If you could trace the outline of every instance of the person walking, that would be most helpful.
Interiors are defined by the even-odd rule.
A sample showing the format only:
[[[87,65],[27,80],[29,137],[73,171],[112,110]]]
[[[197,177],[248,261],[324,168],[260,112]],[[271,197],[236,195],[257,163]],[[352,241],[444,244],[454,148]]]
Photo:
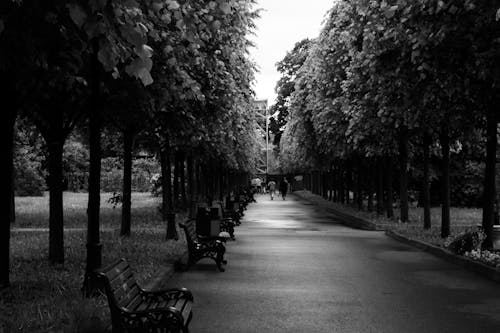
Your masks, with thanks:
[[[268,184],[268,188],[270,195],[271,200],[273,200],[276,188],[276,182],[273,182],[275,181],[271,179]]]
[[[257,193],[261,194],[262,192],[262,180],[258,177],[256,178],[257,182]]]
[[[280,183],[280,187],[279,189],[281,193],[283,200],[287,199],[286,198],[286,195],[288,191],[289,184],[285,176]]]

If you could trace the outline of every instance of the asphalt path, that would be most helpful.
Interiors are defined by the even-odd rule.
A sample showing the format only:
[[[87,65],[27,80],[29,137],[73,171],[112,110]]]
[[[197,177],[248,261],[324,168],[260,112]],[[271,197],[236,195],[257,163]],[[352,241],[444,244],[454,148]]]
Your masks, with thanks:
[[[391,239],[380,232],[356,230],[340,225],[327,213],[308,203],[292,196],[285,201],[278,197],[272,201],[265,195],[259,195],[256,202],[250,205],[240,226],[236,230],[236,241],[227,243],[227,261],[226,272],[218,272],[213,262],[206,258],[192,266],[189,271],[173,275],[171,285],[188,287],[194,293],[193,319],[190,326],[190,332],[385,332],[440,332],[466,333],[479,332],[500,332],[500,284],[492,282],[452,264]]]

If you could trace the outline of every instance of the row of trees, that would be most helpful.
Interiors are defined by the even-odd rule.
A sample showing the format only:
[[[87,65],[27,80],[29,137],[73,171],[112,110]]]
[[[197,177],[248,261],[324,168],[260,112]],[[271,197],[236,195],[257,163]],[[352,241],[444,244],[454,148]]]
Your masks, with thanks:
[[[424,209],[424,228],[430,228],[430,161],[439,158],[442,213],[441,236],[446,237],[450,232],[450,156],[477,156],[485,161],[483,188],[483,227],[487,235],[486,246],[491,246],[491,235],[494,219],[496,158],[499,90],[500,26],[497,15],[498,4],[494,1],[423,0],[419,1],[399,0],[363,0],[341,1],[334,4],[318,40],[301,42],[287,57],[295,61],[287,80],[293,83],[291,91],[286,97],[287,123],[280,141],[282,164],[290,171],[321,170],[325,189],[335,188],[335,199],[346,200],[346,188],[354,190],[359,206],[363,205],[363,193],[368,193],[370,205],[375,192],[379,211],[385,210],[392,218],[393,174],[397,171],[399,175],[400,218],[403,223],[408,220],[409,172],[418,169],[419,184],[411,187],[421,190]],[[307,45],[307,57],[302,56]]]
[[[3,210],[4,217],[0,231],[0,286],[9,284],[9,223],[12,219],[14,124],[19,117],[35,124],[44,138],[48,153],[48,186],[50,194],[49,241],[49,260],[53,263],[64,263],[63,178],[63,147],[69,135],[77,128],[88,129],[87,143],[89,147],[87,273],[101,266],[101,248],[99,232],[100,183],[103,127],[122,134],[124,158],[122,235],[130,235],[131,179],[132,157],[136,138],[148,149],[157,152],[160,157],[162,176],[164,218],[172,209],[179,187],[186,183],[184,176],[204,175],[210,179],[214,173],[219,181],[226,174],[250,170],[255,160],[253,127],[247,125],[253,121],[251,83],[255,66],[247,58],[250,43],[247,39],[257,14],[253,9],[253,2],[242,0],[220,0],[210,1],[194,0],[61,0],[48,2],[32,0],[8,0],[0,3],[0,89],[3,103],[2,142],[7,170],[2,174]],[[175,173],[171,178],[171,169],[175,164]],[[196,198],[195,190],[191,190],[192,198]]]

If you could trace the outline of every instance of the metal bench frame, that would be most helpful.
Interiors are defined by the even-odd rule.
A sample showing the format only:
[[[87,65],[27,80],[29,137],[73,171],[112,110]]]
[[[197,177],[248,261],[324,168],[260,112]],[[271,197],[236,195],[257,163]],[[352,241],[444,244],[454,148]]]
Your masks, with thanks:
[[[131,268],[126,259],[120,259],[96,273],[97,278],[102,282],[110,309],[112,322],[112,332],[142,332],[188,332],[188,326],[192,317],[192,310],[193,296],[190,291],[185,288],[156,290],[145,290],[138,285]]]
[[[227,261],[223,258],[226,250],[224,245],[225,239],[221,237],[204,237],[200,236],[196,233],[194,220],[190,219],[183,223],[178,224],[185,232],[188,249],[188,267],[191,265],[204,258],[209,258],[214,260],[219,270],[222,272],[224,271],[223,264],[227,264]]]

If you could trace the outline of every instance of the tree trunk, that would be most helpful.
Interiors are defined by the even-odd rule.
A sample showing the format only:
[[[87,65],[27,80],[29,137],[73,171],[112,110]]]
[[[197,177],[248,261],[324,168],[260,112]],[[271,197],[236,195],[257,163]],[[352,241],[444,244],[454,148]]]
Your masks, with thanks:
[[[193,158],[190,154],[187,158],[187,175],[188,201],[192,202],[197,200],[196,199],[196,178],[194,174],[195,167]]]
[[[161,176],[162,198],[162,210],[161,208],[163,222],[167,222],[167,212],[173,209],[173,205],[172,194],[171,173],[170,156],[169,147],[166,147],[166,144],[163,144],[160,150],[160,158]]]
[[[309,174],[310,178],[310,182],[309,180],[310,185],[310,189],[311,193],[313,193],[314,195],[315,189],[315,181],[314,183],[315,178],[314,175],[315,175],[314,171],[311,171]]]
[[[331,175],[332,181],[332,201],[334,202],[338,202],[338,175],[337,177],[338,171],[338,167],[335,163],[332,168],[332,177]]]
[[[345,174],[344,167],[344,163],[340,163],[339,166],[337,180],[338,178],[339,192],[339,200],[341,204],[345,204],[345,183],[344,172]]]
[[[13,176],[12,179],[11,190],[10,203],[11,201],[10,210],[11,210],[10,215],[11,218],[10,223],[13,224],[15,223],[15,181]],[[14,136],[15,138],[15,135]]]
[[[101,168],[101,144],[100,140],[101,132],[101,109],[100,82],[101,66],[98,59],[98,53],[99,47],[97,37],[92,41],[93,53],[91,63],[91,76],[90,80],[91,94],[91,102],[89,116],[89,146],[90,154],[88,189],[89,195],[87,212],[88,216],[87,245],[87,256],[86,275],[87,277],[95,270],[101,267],[102,261],[100,237],[100,190]],[[92,292],[91,288],[87,288],[87,293]]]
[[[431,227],[430,199],[430,181],[429,177],[430,171],[430,147],[432,140],[429,135],[424,135],[423,140],[423,178],[422,183],[423,199],[424,221],[424,229],[430,229]]]
[[[394,168],[392,159],[389,155],[385,160],[386,166],[385,165],[386,173],[385,179],[386,183],[386,216],[391,219],[394,217],[393,202],[393,168]]]
[[[334,179],[333,166],[331,166],[330,170],[328,173],[327,180],[328,178],[328,199],[329,201],[333,201],[334,183]]]
[[[180,196],[183,209],[187,206],[187,202],[186,183],[186,171],[185,164],[186,156],[184,152],[180,151],[179,154],[179,172],[180,192]]]
[[[487,113],[487,131],[486,136],[487,140],[486,147],[486,164],[484,180],[483,205],[482,227],[486,235],[483,245],[483,248],[490,249],[493,247],[493,227],[495,219],[496,184],[496,161],[497,139],[497,124],[498,120],[494,110]]]
[[[381,215],[384,211],[384,167],[382,158],[381,157],[377,163],[377,187],[376,191],[377,209],[377,214]]]
[[[180,152],[176,151],[174,155],[174,169],[173,190],[173,199],[174,207],[179,207],[179,194],[180,190],[179,186],[180,170],[180,160],[179,156]]]
[[[14,147],[14,127],[16,116],[16,112],[13,111],[14,107],[8,103],[6,109],[3,110],[4,121],[2,122],[1,141],[0,139],[1,149],[5,155],[5,161],[3,175],[3,180],[1,188],[4,190],[4,198],[11,198],[14,192],[13,185],[14,169],[13,165]],[[9,274],[10,272],[10,224],[13,219],[11,207],[11,200],[2,200],[1,203],[2,207],[1,211],[4,217],[1,219],[0,226],[0,289],[9,286],[10,282]],[[1,89],[5,92],[3,85]]]
[[[399,143],[400,173],[400,219],[402,223],[408,222],[408,213],[409,209],[408,204],[408,134],[407,129],[402,129],[400,133]]]
[[[328,192],[329,188],[328,177],[328,173],[327,171],[323,171],[322,184],[322,190],[323,198],[326,200],[328,200]]]
[[[202,181],[205,186],[204,187],[204,195],[207,202],[211,200],[212,200],[212,194],[214,190],[213,185],[213,177],[211,174],[211,166],[209,162],[209,164],[205,163],[202,169],[201,175]]]
[[[308,186],[309,186],[308,190],[312,193],[313,193],[313,172],[309,172],[308,175]]]
[[[165,140],[161,148],[160,155],[161,168],[162,176],[162,217],[163,221],[167,226],[166,239],[177,239],[178,237],[176,228],[175,223],[175,219],[172,219],[171,216],[173,209],[174,201],[172,197],[172,188],[171,169],[170,148],[168,140]]]
[[[122,206],[122,216],[120,236],[130,236],[131,232],[131,204],[132,182],[132,153],[133,149],[134,133],[132,129],[126,129],[123,133],[124,155],[123,183]]]
[[[53,264],[60,264],[64,263],[64,229],[63,206],[63,149],[64,141],[59,141],[53,140],[48,142],[47,141],[49,155],[48,168],[49,171],[48,184],[50,196],[49,199],[49,261]]]
[[[205,201],[206,197],[206,183],[204,178],[203,177],[203,165],[198,160],[195,164],[196,168],[195,167],[196,173],[196,181],[198,190],[197,191],[197,201]]]
[[[218,169],[218,178],[219,182],[218,184],[219,192],[218,190],[219,196],[219,201],[223,202],[225,189],[224,182],[224,177],[225,169],[220,165]],[[265,185],[262,186],[265,187]]]
[[[361,159],[358,159],[357,164],[356,185],[356,189],[357,193],[356,198],[357,196],[357,206],[359,210],[363,210],[363,192],[362,179],[363,175],[362,164]]]
[[[445,238],[450,235],[450,141],[449,136],[448,129],[447,125],[443,125],[441,130],[440,137],[440,141],[442,149],[442,210],[441,233],[441,237]]]
[[[320,189],[321,183],[321,172],[319,171],[315,171],[315,193],[316,195],[320,195],[321,193]]]
[[[348,160],[346,167],[346,179],[345,177],[346,183],[346,203],[348,206],[351,202],[350,198],[350,194],[352,186],[352,167],[350,162]]]
[[[375,179],[375,173],[373,170],[372,161],[370,161],[369,168],[368,176],[369,178],[367,183],[368,189],[367,208],[368,212],[373,212],[374,204],[374,196],[373,196],[375,189],[375,182],[374,177]]]
[[[15,180],[13,176],[11,178],[11,190],[10,201],[11,203],[10,208],[11,212],[10,213],[10,223],[13,224],[15,223]],[[16,138],[17,133],[16,132],[16,126],[14,125],[13,126],[12,138]],[[10,118],[6,123],[7,125],[10,124]],[[14,118],[14,123],[15,125],[15,120]],[[0,87],[1,90],[3,88],[1,87]],[[7,118],[9,117],[8,115]],[[9,142],[11,141],[6,141]],[[1,282],[0,285],[1,287]]]
[[[315,194],[315,180],[314,182],[315,178],[314,175],[315,175],[314,171],[311,171],[310,174],[310,186],[311,190],[310,188],[311,193]]]

